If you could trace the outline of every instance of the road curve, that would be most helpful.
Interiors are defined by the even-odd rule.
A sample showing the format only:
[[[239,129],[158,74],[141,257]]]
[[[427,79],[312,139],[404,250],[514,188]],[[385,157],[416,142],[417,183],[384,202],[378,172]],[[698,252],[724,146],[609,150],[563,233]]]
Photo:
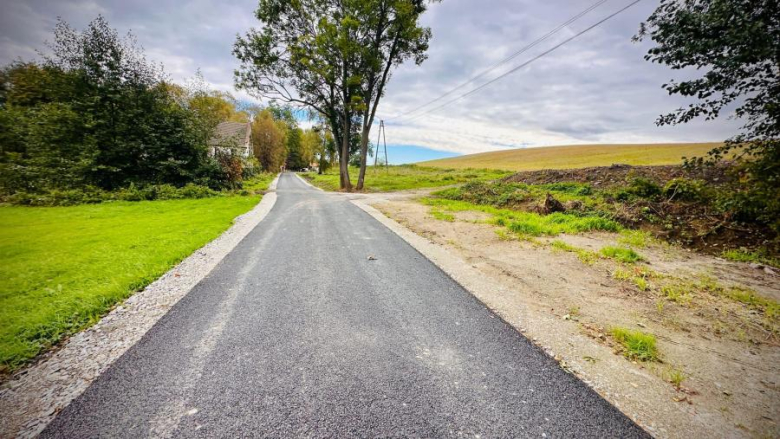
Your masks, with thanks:
[[[388,436],[575,437],[647,437],[639,427],[575,377],[561,370],[558,365],[392,232],[341,196],[311,189],[289,172],[279,178],[277,203],[271,212],[219,265],[44,430],[41,437],[345,437]]]

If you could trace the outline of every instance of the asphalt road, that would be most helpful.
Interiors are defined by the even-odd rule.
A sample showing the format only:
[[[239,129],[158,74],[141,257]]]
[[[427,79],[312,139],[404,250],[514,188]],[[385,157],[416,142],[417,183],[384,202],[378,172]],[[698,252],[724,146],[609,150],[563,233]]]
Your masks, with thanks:
[[[598,437],[643,437],[647,434],[574,376],[562,371],[557,364],[396,235],[342,197],[310,189],[292,174],[284,174],[279,180],[277,203],[268,216],[200,283],[45,429],[42,437],[302,437],[365,436]]]

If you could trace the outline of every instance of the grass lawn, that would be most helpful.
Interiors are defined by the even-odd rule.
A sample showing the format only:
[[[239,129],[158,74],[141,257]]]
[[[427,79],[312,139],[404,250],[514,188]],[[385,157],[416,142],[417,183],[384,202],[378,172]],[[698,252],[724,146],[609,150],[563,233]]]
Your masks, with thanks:
[[[256,194],[263,193],[277,176],[277,173],[258,173],[250,178],[243,181],[242,189],[252,194]]]
[[[481,169],[443,169],[410,165],[397,165],[399,166],[380,167],[374,168],[370,166],[367,170],[365,180],[365,191],[370,192],[386,192],[413,189],[444,186],[471,181],[493,180],[507,176],[512,172]],[[312,172],[301,174],[313,184],[325,190],[334,191],[339,189],[339,170],[335,166],[322,175]],[[350,168],[350,179],[355,185],[359,172],[359,168]]]
[[[216,237],[230,226],[235,217],[250,210],[259,201],[257,196],[223,196],[214,198],[132,202],[116,202],[66,207],[0,207],[0,373],[11,372],[66,336],[94,323],[114,305],[153,281],[195,250]]]
[[[528,171],[546,169],[569,169],[599,166],[608,166],[616,163],[634,165],[659,165],[680,164],[684,156],[689,157],[702,156],[721,143],[676,143],[669,144],[590,145],[560,146],[517,149],[473,154],[458,157],[421,162],[421,166],[462,169],[471,168],[499,169],[517,171]]]

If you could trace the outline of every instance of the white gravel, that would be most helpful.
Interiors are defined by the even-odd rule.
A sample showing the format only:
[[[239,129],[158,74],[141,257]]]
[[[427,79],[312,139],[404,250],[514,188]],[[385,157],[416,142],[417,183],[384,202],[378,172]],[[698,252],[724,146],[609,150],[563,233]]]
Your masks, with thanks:
[[[128,349],[141,339],[145,333],[220,262],[270,211],[276,201],[276,178],[269,187],[269,191],[251,211],[236,218],[232,227],[224,233],[195,252],[143,290],[133,295],[93,326],[73,336],[63,343],[61,347],[46,354],[35,363],[17,373],[0,387],[0,437],[33,437],[40,433],[50,421]]]

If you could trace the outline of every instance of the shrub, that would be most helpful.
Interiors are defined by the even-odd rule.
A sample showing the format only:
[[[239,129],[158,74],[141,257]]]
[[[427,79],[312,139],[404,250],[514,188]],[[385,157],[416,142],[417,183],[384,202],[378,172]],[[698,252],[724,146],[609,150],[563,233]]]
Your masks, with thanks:
[[[626,201],[635,198],[642,198],[651,199],[656,197],[661,194],[661,188],[654,182],[646,178],[641,177],[637,177],[632,179],[627,188],[621,190],[616,193],[616,198],[621,201]]]
[[[695,180],[683,178],[674,178],[666,183],[663,189],[663,195],[668,198],[689,201],[705,201],[709,198],[706,183],[701,180]]]

